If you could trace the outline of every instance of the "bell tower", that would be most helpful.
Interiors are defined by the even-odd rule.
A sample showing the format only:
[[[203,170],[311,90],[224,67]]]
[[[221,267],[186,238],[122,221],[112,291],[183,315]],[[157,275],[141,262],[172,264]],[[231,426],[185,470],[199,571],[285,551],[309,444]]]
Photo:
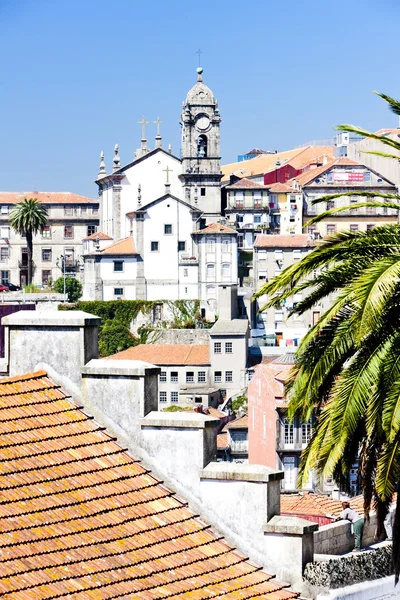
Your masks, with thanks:
[[[221,214],[221,189],[220,184],[222,176],[220,168],[220,124],[221,120],[217,101],[212,92],[203,82],[203,70],[200,66],[197,70],[197,82],[188,93],[182,109],[181,119],[182,135],[181,157],[182,161],[182,174],[180,178],[183,184],[185,200],[203,211],[207,223],[215,221]]]

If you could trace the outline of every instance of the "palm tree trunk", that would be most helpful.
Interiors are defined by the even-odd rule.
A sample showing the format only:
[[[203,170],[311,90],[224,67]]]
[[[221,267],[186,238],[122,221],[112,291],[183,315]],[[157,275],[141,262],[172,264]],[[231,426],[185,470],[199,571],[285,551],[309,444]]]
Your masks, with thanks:
[[[33,263],[32,256],[33,258],[33,236],[31,231],[26,231],[26,236],[28,255],[28,271],[27,284],[30,285],[32,281]]]

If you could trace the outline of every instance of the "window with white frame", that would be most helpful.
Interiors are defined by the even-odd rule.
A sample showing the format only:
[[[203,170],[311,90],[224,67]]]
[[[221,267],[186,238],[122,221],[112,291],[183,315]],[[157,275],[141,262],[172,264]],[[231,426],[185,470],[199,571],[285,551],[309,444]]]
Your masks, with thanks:
[[[275,321],[279,322],[283,321],[283,311],[281,310],[276,310],[275,313]]]
[[[186,383],[194,383],[194,372],[186,372]]]
[[[210,237],[208,237],[207,240],[207,251],[210,253],[214,253],[215,251],[215,239]]]
[[[215,371],[214,376],[214,382],[217,383],[221,383],[222,381],[222,372],[220,371]]]
[[[229,238],[225,237],[223,238],[222,239],[222,252],[230,252],[231,250],[231,243]]]
[[[0,209],[0,213],[3,214],[8,214],[9,212],[9,206],[7,205],[1,205]]]
[[[45,225],[42,232],[42,238],[46,239],[50,239],[51,237],[51,229],[50,225]]]
[[[206,293],[207,297],[209,300],[217,298],[216,297],[216,286],[212,285],[207,285],[206,289]]]
[[[167,375],[166,371],[161,371],[160,374],[160,379],[159,377],[160,382],[167,382]]]
[[[198,371],[198,379],[197,377],[198,383],[205,383],[206,381],[206,372],[204,371]]]
[[[124,268],[123,270],[124,261],[114,261],[114,272],[123,272]]]
[[[42,248],[42,261],[44,262],[48,262],[52,260],[52,249],[50,248]]]
[[[170,376],[170,380],[173,384],[174,383],[178,382],[178,372],[171,372]]]
[[[124,294],[124,289],[122,288],[114,288],[114,296],[118,297],[122,297]]]
[[[10,235],[10,227],[6,226],[2,227],[0,227],[0,238],[3,239],[9,239]]]
[[[222,351],[222,346],[221,342],[214,342],[214,353],[216,354],[220,354]]]
[[[7,247],[1,247],[0,250],[0,261],[3,262],[7,261],[9,257],[9,248]]]
[[[167,235],[171,235],[172,233],[172,224],[165,224],[164,227],[164,234]]]
[[[211,280],[211,281],[215,280],[215,265],[214,263],[211,263],[207,264],[207,280]]]
[[[294,427],[292,423],[287,419],[284,419],[284,443],[290,445],[294,444]]]
[[[228,263],[223,263],[221,268],[222,272],[222,278],[226,280],[226,279],[230,279],[231,275],[231,265]]]
[[[166,403],[167,401],[167,392],[165,391],[160,391],[159,394],[159,399],[160,403]]]
[[[225,353],[230,353],[230,355],[233,351],[233,349],[232,342],[225,342]]]
[[[307,444],[310,442],[312,434],[312,423],[311,418],[308,422],[304,423],[302,423],[302,444]]]
[[[171,403],[178,403],[178,392],[176,391],[172,391],[170,396],[171,400]]]
[[[226,371],[225,374],[225,382],[232,382],[233,380],[233,372],[231,371]]]

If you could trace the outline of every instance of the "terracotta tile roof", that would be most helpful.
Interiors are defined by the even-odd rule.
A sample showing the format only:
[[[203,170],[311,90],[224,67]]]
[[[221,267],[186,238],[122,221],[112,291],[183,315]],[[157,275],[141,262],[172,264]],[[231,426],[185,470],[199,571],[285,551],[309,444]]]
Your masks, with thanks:
[[[264,185],[260,183],[250,180],[246,178],[243,178],[238,181],[226,187],[227,190],[236,189],[266,189],[268,188]]]
[[[157,365],[210,365],[209,352],[209,345],[171,344],[141,344],[107,357],[107,360],[139,360]]]
[[[298,175],[293,178],[293,180],[296,180],[299,184],[303,186],[309,183],[320,175],[324,173],[330,169],[335,166],[363,166],[361,164],[346,157],[342,157],[328,162],[327,164],[321,166],[314,169],[309,169]]]
[[[31,191],[27,192],[0,192],[0,204],[13,204],[21,202],[26,198],[33,198],[38,200],[38,202],[48,204],[92,204],[99,205],[99,200],[82,196],[69,192],[46,192]]]
[[[258,235],[253,247],[260,248],[294,248],[311,247],[315,245],[315,241],[309,239],[308,234],[281,234],[277,235],[259,234]]]
[[[228,181],[230,175],[234,174],[239,177],[251,177],[263,175],[266,172],[275,170],[277,158],[280,162],[280,167],[289,164],[296,169],[300,169],[304,168],[316,160],[322,160],[325,155],[329,160],[334,158],[334,146],[305,146],[305,147],[279,152],[272,154],[264,154],[248,160],[229,164],[221,167],[223,175],[222,181]]]
[[[273,395],[275,399],[281,399],[285,397],[283,384],[289,375],[292,365],[290,364],[277,364],[273,362],[261,363],[255,367],[255,372],[261,372],[266,379],[271,389]]]
[[[98,239],[101,240],[112,240],[113,238],[101,232],[96,232],[84,238],[83,237],[83,241],[94,240]]]
[[[0,381],[0,549],[0,596],[12,600],[69,598],[76,600],[130,598],[145,600],[168,598],[190,598],[194,600],[207,597],[289,599],[295,596],[216,535],[180,500],[125,451],[100,427],[66,397],[59,387],[51,382],[43,371]]]
[[[331,516],[338,517],[343,509],[341,504],[342,500],[337,500],[325,495],[312,493],[306,493],[302,494],[281,494],[281,514],[316,516],[322,516],[329,517]],[[361,514],[363,514],[363,504],[364,500],[362,495],[349,499],[351,507]]]
[[[223,432],[229,429],[248,429],[248,415],[247,414],[230,422],[225,425]]]
[[[289,185],[281,183],[278,182],[270,186],[268,186],[270,192],[273,193],[292,193],[301,194],[301,191]]]
[[[102,255],[124,256],[129,255],[138,255],[135,246],[134,241],[132,237],[127,237],[107,247],[100,251],[101,256]]]
[[[375,135],[379,135],[383,137],[386,137],[390,135],[399,137],[400,135],[400,129],[398,128],[385,128],[378,130],[375,134]]]
[[[226,433],[219,433],[217,436],[217,449],[220,450],[224,450],[228,448],[228,442],[227,435],[229,435],[225,432]]]
[[[193,234],[237,234],[236,230],[233,229],[224,225],[217,223],[213,223],[200,230],[194,231]]]

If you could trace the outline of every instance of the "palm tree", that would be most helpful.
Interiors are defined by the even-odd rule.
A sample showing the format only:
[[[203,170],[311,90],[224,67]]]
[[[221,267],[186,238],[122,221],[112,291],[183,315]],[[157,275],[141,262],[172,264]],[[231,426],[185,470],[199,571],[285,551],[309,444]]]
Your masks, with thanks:
[[[256,293],[255,297],[267,296],[267,301],[261,311],[272,306],[281,306],[283,301],[301,291],[306,295],[291,313],[303,314],[321,300],[330,297],[330,307],[303,339],[297,352],[296,362],[287,385],[290,418],[298,416],[305,422],[315,413],[316,424],[311,441],[302,455],[299,483],[304,485],[311,469],[316,468],[321,476],[333,475],[345,489],[348,485],[351,466],[359,459],[361,484],[364,495],[364,509],[367,517],[371,505],[375,505],[380,529],[396,488],[400,481],[400,224],[388,224],[363,232],[341,231],[315,243],[316,247],[300,262],[290,266]],[[329,210],[312,219],[308,225],[345,210],[373,206],[399,210],[400,195],[359,192],[366,199],[346,207]],[[396,508],[393,542],[393,558],[397,583],[400,571],[400,492]],[[400,150],[400,143],[349,125],[342,125],[337,129],[355,132],[376,139],[396,150]],[[400,114],[400,102],[380,93],[396,114]],[[347,195],[336,194],[315,200],[314,204]],[[400,160],[393,153],[374,152],[379,155]]]
[[[40,204],[37,199],[30,198],[28,199],[25,198],[22,202],[16,204],[11,211],[10,216],[10,224],[13,230],[21,235],[25,235],[27,244],[28,256],[28,276],[27,280],[28,286],[32,281],[32,272],[33,262],[32,258],[33,250],[33,236],[39,232],[43,232],[45,226],[48,220],[48,213],[45,207]]]

